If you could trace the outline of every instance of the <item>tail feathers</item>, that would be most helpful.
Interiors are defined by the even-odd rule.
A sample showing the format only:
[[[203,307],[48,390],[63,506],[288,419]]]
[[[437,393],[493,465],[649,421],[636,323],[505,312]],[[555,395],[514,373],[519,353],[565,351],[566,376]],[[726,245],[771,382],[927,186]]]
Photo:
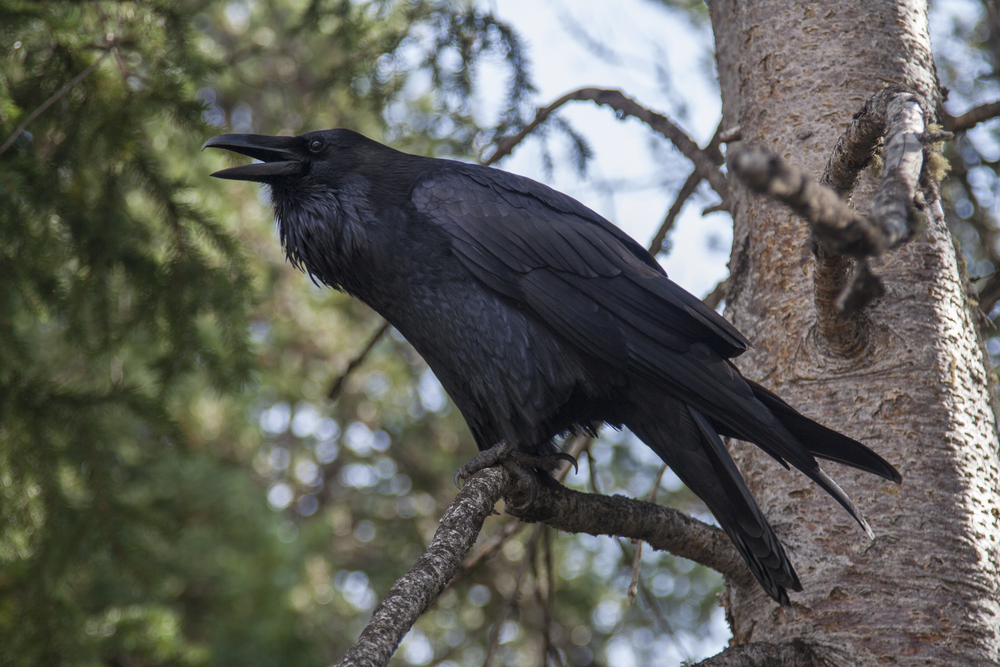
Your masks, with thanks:
[[[781,604],[789,605],[786,589],[801,590],[801,584],[779,540],[751,495],[744,481],[712,423],[697,410],[669,398],[667,404],[658,410],[658,415],[630,421],[629,426],[678,476],[691,490],[703,500],[731,539],[756,579],[770,596]],[[671,414],[666,421],[664,411]]]
[[[824,426],[802,415],[775,394],[753,381],[747,380],[756,398],[768,408],[791,435],[806,447],[814,456],[853,467],[879,476],[899,484],[902,479],[896,468],[866,446],[846,436]],[[828,487],[817,480],[824,489]],[[833,487],[837,488],[835,483],[829,480]],[[841,501],[850,513],[850,508]]]
[[[776,452],[796,452],[796,456],[789,458],[789,462],[833,497],[857,522],[870,538],[874,540],[874,533],[856,505],[838,485],[819,466],[814,456],[840,462],[897,482],[902,478],[890,464],[864,445],[817,423],[803,416],[777,396],[754,382],[747,380],[755,396],[776,418],[767,429],[748,429],[745,434],[712,422],[721,434],[753,442],[766,452],[782,461]]]
[[[839,486],[836,482],[825,473],[822,469],[818,467],[812,472],[803,471],[812,479],[838,501],[845,509],[858,523],[865,532],[870,540],[875,540],[875,534],[857,506],[855,504]]]

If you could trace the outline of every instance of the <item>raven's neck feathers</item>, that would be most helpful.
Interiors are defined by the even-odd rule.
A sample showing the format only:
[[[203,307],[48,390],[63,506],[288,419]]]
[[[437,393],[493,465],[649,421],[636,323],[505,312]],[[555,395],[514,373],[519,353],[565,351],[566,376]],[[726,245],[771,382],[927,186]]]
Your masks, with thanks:
[[[308,187],[298,187],[293,195],[282,192],[280,188],[272,188],[272,198],[281,241],[289,260],[295,267],[305,271],[312,279],[339,289],[348,289],[355,265],[362,260],[369,242],[368,238],[378,221],[369,197],[370,183],[361,176],[353,175],[346,178],[336,187],[314,182]]]

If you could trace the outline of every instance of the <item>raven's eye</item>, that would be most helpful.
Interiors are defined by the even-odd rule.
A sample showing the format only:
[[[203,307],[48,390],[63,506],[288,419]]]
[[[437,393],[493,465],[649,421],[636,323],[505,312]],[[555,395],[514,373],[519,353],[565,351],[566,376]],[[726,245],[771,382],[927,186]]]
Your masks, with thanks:
[[[309,143],[308,147],[311,152],[316,153],[320,152],[324,147],[324,142],[319,139],[314,139]]]

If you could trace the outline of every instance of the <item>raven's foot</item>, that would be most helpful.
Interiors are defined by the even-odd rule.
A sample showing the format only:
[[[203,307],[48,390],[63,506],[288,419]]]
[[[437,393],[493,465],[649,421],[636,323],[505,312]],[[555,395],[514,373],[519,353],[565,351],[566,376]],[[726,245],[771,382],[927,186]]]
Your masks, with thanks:
[[[514,509],[523,510],[531,506],[537,497],[538,489],[538,471],[552,472],[564,461],[568,461],[578,470],[577,460],[569,454],[558,452],[548,455],[535,455],[524,452],[505,441],[500,441],[489,449],[481,452],[472,460],[457,471],[454,482],[461,488],[462,482],[483,469],[497,465],[502,465],[513,475],[526,477],[529,483],[529,499],[524,505]]]

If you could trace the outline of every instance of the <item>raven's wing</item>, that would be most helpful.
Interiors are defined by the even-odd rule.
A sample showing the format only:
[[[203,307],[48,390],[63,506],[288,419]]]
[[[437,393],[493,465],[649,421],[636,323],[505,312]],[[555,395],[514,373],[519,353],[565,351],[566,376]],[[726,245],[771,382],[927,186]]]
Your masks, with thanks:
[[[741,352],[750,344],[729,322],[668,279],[650,254],[608,222],[578,202],[533,181],[493,169],[464,165],[430,173],[415,185],[410,198],[417,210],[447,233],[457,258],[481,282],[530,310],[557,335],[573,343],[581,352],[614,364],[696,406],[708,417],[740,432],[751,426],[743,438],[757,442],[775,457],[811,470],[817,463],[801,446],[790,446],[789,442],[769,442],[768,433],[776,420],[738,373],[724,360]]]
[[[737,355],[749,348],[749,342],[731,323],[671,281],[648,252],[614,225],[573,199],[534,181],[493,169],[466,165],[429,175],[416,185],[411,195],[414,206],[448,233],[457,258],[483,283],[505,295],[538,308],[538,313],[548,322],[554,305],[561,312],[587,317],[597,308],[607,310],[665,347],[683,354],[692,341],[702,341],[726,359]],[[599,340],[580,347],[601,358]],[[553,327],[563,335],[570,333],[561,326]],[[584,310],[573,314],[574,305]],[[585,304],[573,297],[585,297]]]

